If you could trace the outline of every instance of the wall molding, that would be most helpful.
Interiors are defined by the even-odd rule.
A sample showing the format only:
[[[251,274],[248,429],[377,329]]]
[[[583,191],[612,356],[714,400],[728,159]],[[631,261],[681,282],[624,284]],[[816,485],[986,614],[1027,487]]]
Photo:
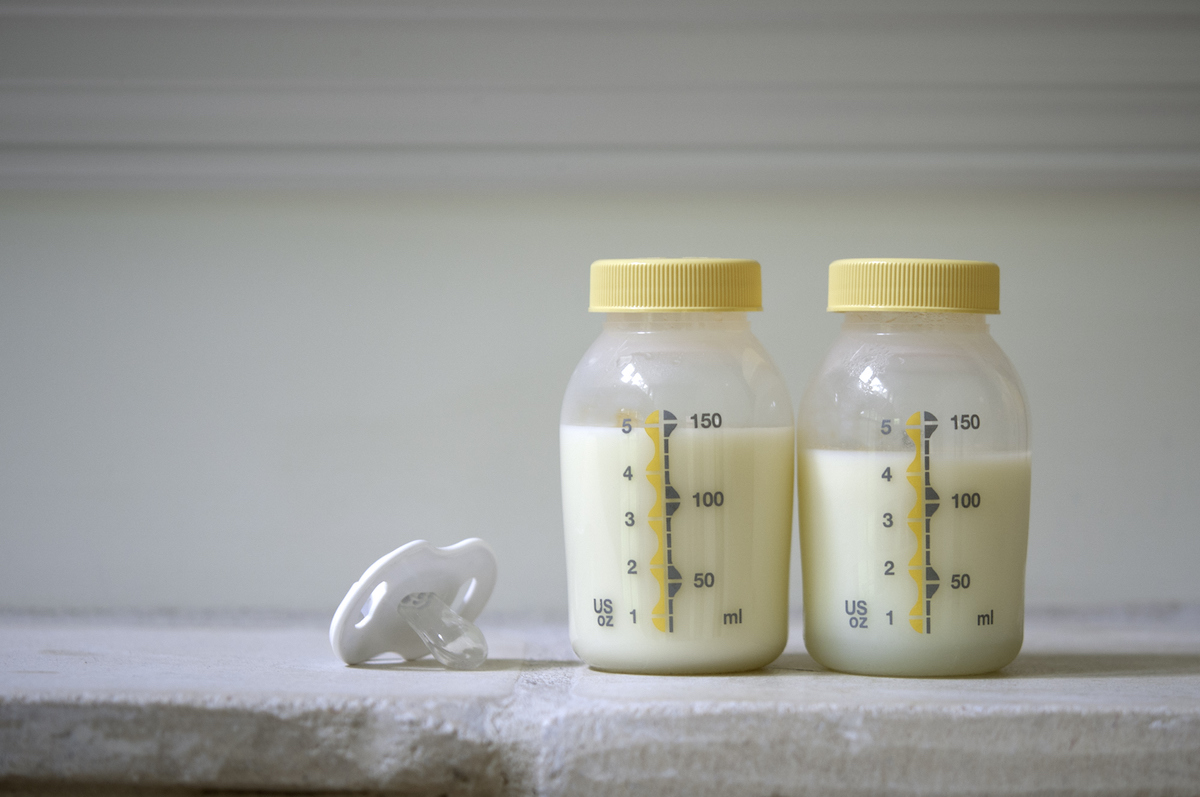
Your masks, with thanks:
[[[245,187],[472,189],[631,187],[790,189],[846,184],[1136,187],[1200,185],[1200,6],[1169,2],[913,3],[737,3],[644,0],[635,4],[498,0],[484,4],[300,0],[0,3],[0,188]]]

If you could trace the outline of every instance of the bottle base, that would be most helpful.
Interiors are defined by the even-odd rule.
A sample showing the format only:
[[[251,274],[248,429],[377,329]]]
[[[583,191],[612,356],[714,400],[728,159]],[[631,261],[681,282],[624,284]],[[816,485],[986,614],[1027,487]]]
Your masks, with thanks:
[[[714,649],[713,640],[695,641],[672,640],[661,644],[649,645],[640,650],[625,647],[617,650],[600,648],[581,640],[572,639],[572,646],[579,658],[595,670],[614,673],[660,675],[706,675],[735,673],[760,669],[777,659],[786,646],[786,637],[768,644],[738,649]]]
[[[1011,663],[1019,653],[1023,642],[1023,634],[984,643],[974,642],[967,644],[960,640],[934,641],[924,644],[899,645],[873,644],[856,641],[821,639],[805,634],[806,648],[815,661],[827,669],[852,674],[886,677],[958,677],[982,675],[992,673]]]

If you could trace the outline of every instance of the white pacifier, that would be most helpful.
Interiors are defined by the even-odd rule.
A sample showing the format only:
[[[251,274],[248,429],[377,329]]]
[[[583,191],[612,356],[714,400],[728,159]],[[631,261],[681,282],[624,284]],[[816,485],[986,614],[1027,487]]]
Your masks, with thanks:
[[[448,669],[477,669],[487,658],[486,640],[472,621],[481,613],[494,587],[497,569],[494,553],[482,539],[470,538],[441,549],[424,540],[411,541],[374,562],[352,586],[335,613],[330,628],[330,641],[336,655],[348,664],[357,664],[384,653],[396,653],[408,661],[431,654]]]

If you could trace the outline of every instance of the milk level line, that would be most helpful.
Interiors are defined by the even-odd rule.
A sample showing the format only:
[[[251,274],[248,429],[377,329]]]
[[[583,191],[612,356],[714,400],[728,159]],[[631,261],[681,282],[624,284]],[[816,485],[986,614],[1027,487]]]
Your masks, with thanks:
[[[930,482],[930,439],[937,427],[937,418],[930,412],[915,412],[907,419],[906,433],[914,444],[914,458],[906,470],[907,480],[916,493],[916,501],[908,516],[907,525],[916,538],[917,550],[907,567],[918,588],[918,598],[910,613],[910,624],[914,630],[928,634],[932,633],[932,598],[940,586],[940,579],[931,562],[931,519],[940,506],[940,499]]]

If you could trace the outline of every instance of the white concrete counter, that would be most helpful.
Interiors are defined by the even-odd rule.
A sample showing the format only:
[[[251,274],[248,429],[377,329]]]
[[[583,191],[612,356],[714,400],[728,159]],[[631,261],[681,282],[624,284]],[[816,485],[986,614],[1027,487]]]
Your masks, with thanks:
[[[417,794],[548,794],[761,795],[917,793],[926,794],[1200,794],[1200,610],[1183,610],[1101,615],[1036,614],[1028,621],[1026,647],[1015,663],[993,676],[950,679],[871,679],[822,671],[804,652],[798,626],[788,651],[764,671],[734,676],[672,677],[613,675],[590,670],[575,659],[559,624],[482,619],[492,656],[481,672],[450,672],[428,660],[345,667],[330,653],[323,618],[265,615],[203,617],[198,615],[100,616],[0,615],[0,792],[56,793],[87,787],[105,793],[223,790],[399,792]]]

